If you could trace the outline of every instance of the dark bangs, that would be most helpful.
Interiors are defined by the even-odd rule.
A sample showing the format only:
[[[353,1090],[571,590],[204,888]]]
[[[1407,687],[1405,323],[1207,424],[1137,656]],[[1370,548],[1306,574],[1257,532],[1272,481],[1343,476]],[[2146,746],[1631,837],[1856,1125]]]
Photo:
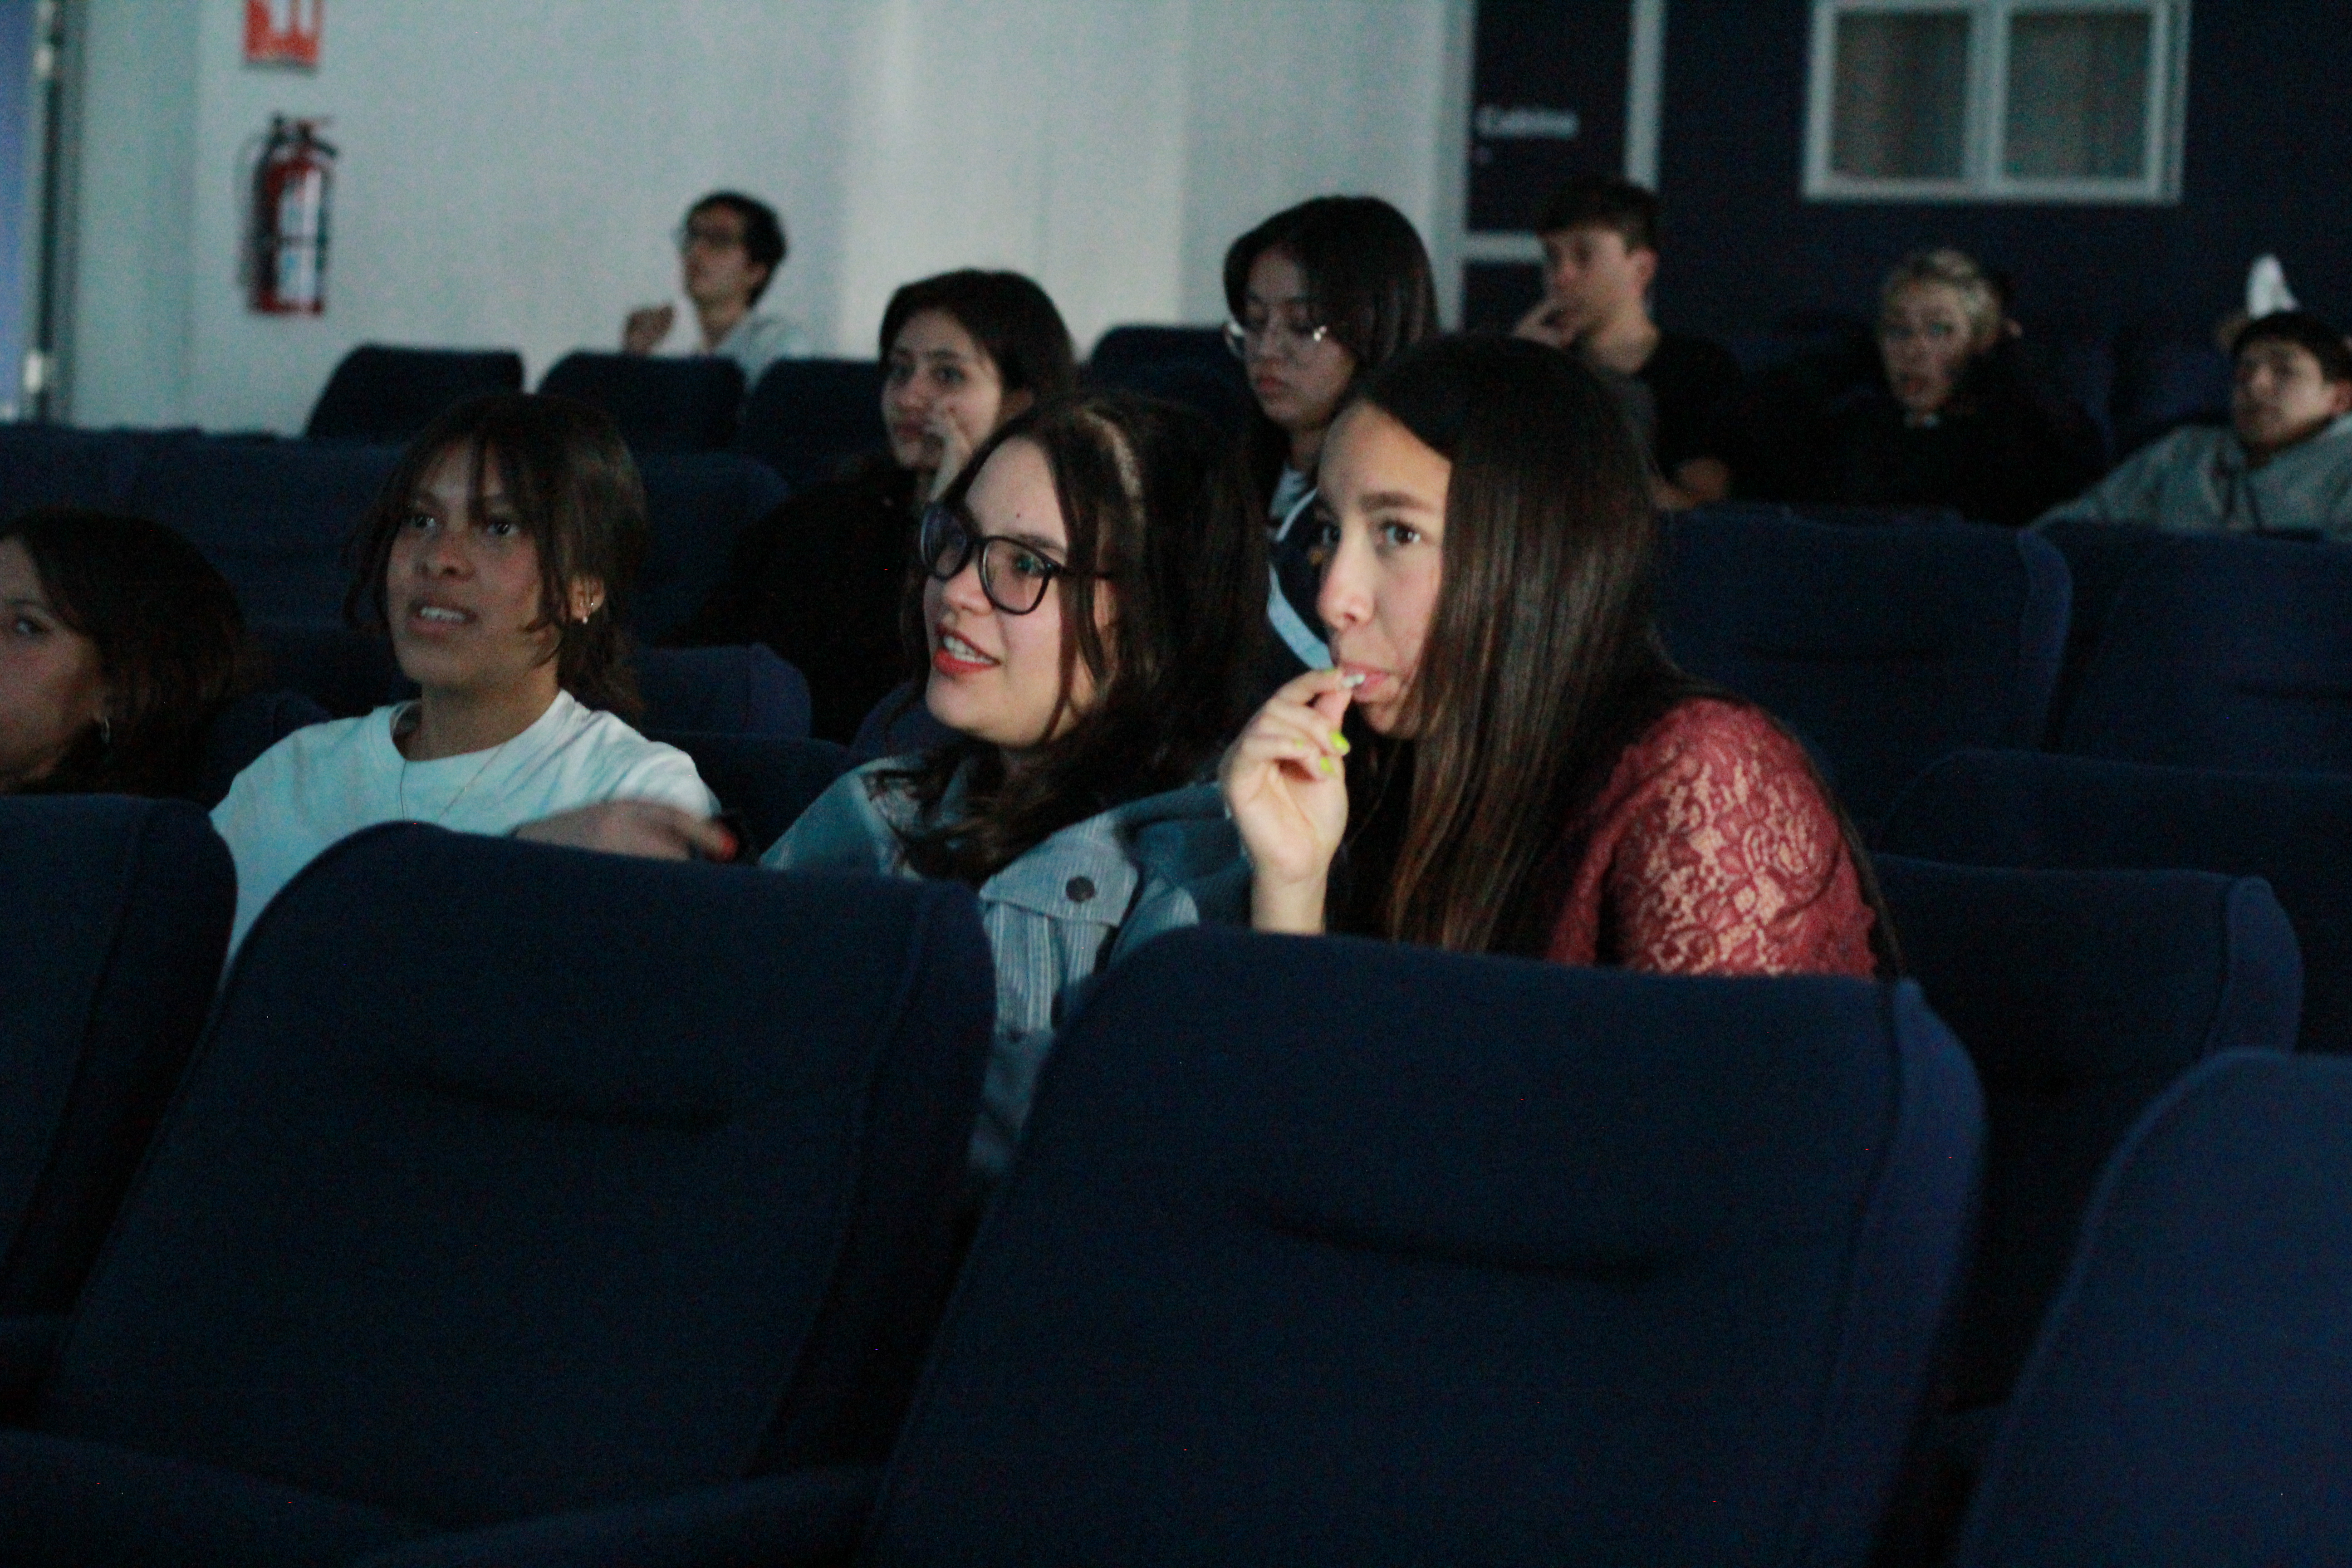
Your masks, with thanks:
[[[463,451],[473,458],[475,515],[479,516],[486,479],[495,472],[520,525],[537,548],[541,578],[541,626],[558,630],[554,658],[561,687],[587,705],[633,717],[641,708],[629,662],[625,621],[648,532],[642,480],[613,419],[602,410],[570,398],[518,393],[474,398],[442,416],[408,447],[356,532],[352,552],[353,579],[345,605],[346,619],[356,627],[388,636],[386,573],[394,542],[424,483],[446,456]],[[584,577],[602,583],[603,605],[583,623],[563,618],[572,582]]]

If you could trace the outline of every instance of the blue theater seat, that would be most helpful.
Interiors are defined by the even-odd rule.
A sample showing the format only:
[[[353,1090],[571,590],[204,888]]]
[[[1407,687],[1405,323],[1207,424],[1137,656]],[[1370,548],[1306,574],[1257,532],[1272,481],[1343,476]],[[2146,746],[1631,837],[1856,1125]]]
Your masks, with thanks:
[[[0,423],[0,521],[43,506],[69,506],[118,512],[129,504],[141,453],[138,442],[121,434],[87,431],[52,425]]]
[[[911,696],[911,682],[902,682],[879,700],[861,722],[849,749],[857,763],[923,751],[956,739],[957,733],[933,717],[921,700]]]
[[[995,984],[973,897],[959,885],[776,876],[632,859],[399,825],[362,832],[320,856],[262,916],[235,962],[213,1023],[80,1303],[29,1427],[0,1433],[0,1561],[339,1563],[405,1541],[422,1562],[541,1563],[549,1542],[592,1527],[623,1546],[619,1562],[680,1562],[827,1482],[772,1472],[872,1460],[888,1444],[949,1279]]]
[[[2148,525],[2069,521],[2053,523],[2038,530],[2066,559],[2072,588],[2072,605],[2063,664],[2049,717],[2048,735],[2053,739],[2063,730],[2117,595],[2132,573],[2171,538]]]
[[[1356,941],[1283,939],[1200,927],[1156,940],[1108,973],[1065,1026],[1013,1170],[982,1227],[884,1483],[869,1564],[1623,1563],[1862,1563],[1927,1381],[1933,1341],[1956,1280],[1977,1171],[1980,1101],[1964,1055],[1913,989],[1832,980],[1727,981],[1660,978]]]
[[[200,766],[188,799],[208,809],[225,798],[236,775],[276,743],[295,731],[334,717],[321,704],[297,691],[271,690],[250,693],[231,702],[205,727]]]
[[[2266,879],[2294,925],[2305,972],[2300,1049],[2352,1052],[2352,780],[2326,775],[2214,772],[2155,767],[2025,752],[1968,752],[1945,759],[1921,776],[1898,798],[1877,839],[1885,852],[1969,865],[2046,868],[2183,868]]]
[[[364,343],[348,353],[338,364],[311,411],[304,434],[309,439],[400,445],[408,442],[447,408],[472,397],[499,392],[520,392],[524,384],[523,361],[517,352],[408,348]]]
[[[1661,593],[1661,616],[1673,654],[1690,670],[1754,700],[1790,725],[1826,759],[1842,798],[1861,821],[1875,821],[1908,778],[1943,753],[1968,746],[2038,745],[2063,648],[2070,599],[2064,562],[2056,550],[2036,536],[1979,524],[1858,528],[1754,515],[1718,518],[1696,511],[1675,519]]]
[[[795,492],[829,481],[851,460],[885,449],[887,437],[879,408],[884,370],[874,361],[809,359],[778,361],[768,368],[744,405],[736,448],[772,468]]]
[[[738,815],[751,837],[742,858],[757,858],[854,763],[846,747],[819,739],[667,731],[650,736],[688,752],[704,783],[719,798],[722,809]]]
[[[196,546],[233,586],[247,621],[330,625],[340,621],[348,582],[347,546],[401,455],[395,447],[184,436],[142,442],[136,479],[126,509],[173,528]]]
[[[761,644],[749,646],[670,649],[640,648],[633,655],[645,707],[640,725],[699,732],[805,739],[810,733],[811,708],[807,684],[798,669]]]
[[[1988,1142],[1976,1255],[1946,1377],[1957,1407],[1986,1406],[2006,1397],[2067,1264],[2099,1171],[2147,1106],[2184,1071],[2223,1049],[2293,1050],[2299,1021],[2303,975],[2299,952],[2285,913],[2263,880],[2180,870],[2017,870],[1955,866],[1882,855],[1875,867],[1911,974],[1967,1048],[1986,1094]]]
[[[1247,431],[1257,408],[1244,369],[1224,343],[1218,328],[1151,325],[1124,325],[1108,330],[1097,342],[1084,369],[1087,382],[1093,386],[1129,391],[1177,403],[1199,410],[1236,438]]]
[[[2335,545],[2238,537],[2168,537],[2128,571],[2115,595],[2053,749],[2079,755],[2189,767],[2352,772],[2352,550]]]
[[[1954,1560],[1958,1568],[2122,1563],[2246,1568],[2352,1562],[2352,1355],[2347,1355],[2346,1309],[2352,1289],[2352,1061],[2232,1053],[2203,1066],[2147,1114],[2108,1171],[2085,1226],[2080,1252],[2019,1386]]]
[[[2114,453],[2118,461],[2185,423],[2221,424],[2229,419],[2232,367],[2231,358],[2202,334],[2157,323],[2125,332],[2117,340],[2113,377]]]
[[[653,452],[723,451],[734,440],[745,392],[741,367],[720,356],[667,357],[581,351],[567,354],[546,372],[537,390],[593,404],[611,413],[631,449],[641,457]]]
[[[650,454],[639,458],[639,467],[646,493],[649,536],[646,554],[627,609],[631,627],[643,640],[659,640],[691,616],[724,576],[741,530],[784,500],[788,489],[766,465],[734,453]]]
[[[115,796],[0,797],[0,1313],[60,1313],[72,1301],[195,1040],[218,976],[234,906],[234,874],[227,851],[194,805]]]

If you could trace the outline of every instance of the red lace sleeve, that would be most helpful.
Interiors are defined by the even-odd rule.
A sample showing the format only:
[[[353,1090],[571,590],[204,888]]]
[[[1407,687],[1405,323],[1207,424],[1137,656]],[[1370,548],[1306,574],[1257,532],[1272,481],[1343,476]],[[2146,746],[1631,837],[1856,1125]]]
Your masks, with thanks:
[[[1625,753],[1601,800],[1582,866],[1555,932],[1550,957],[1667,973],[1736,974],[1833,973],[1868,977],[1875,968],[1868,940],[1873,920],[1836,817],[1797,746],[1758,711],[1721,702],[1694,700],[1675,710]]]

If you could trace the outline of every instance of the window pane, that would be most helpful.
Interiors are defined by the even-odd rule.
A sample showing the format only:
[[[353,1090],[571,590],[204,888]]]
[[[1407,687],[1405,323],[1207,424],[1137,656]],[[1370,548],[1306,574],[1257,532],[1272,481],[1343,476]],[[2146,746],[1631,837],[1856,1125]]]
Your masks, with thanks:
[[[1969,20],[1964,13],[1933,12],[1910,14],[1850,13],[1837,17],[1831,166],[1837,174],[1864,178],[1959,180],[1963,175]]]
[[[2004,163],[2008,174],[2021,178],[2144,178],[2152,18],[2145,10],[2022,13],[2011,18]]]

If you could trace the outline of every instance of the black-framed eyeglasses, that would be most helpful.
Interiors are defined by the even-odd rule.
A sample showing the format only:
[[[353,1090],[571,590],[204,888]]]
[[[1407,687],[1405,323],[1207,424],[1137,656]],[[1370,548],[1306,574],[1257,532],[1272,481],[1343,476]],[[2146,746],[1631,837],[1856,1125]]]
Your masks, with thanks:
[[[1253,346],[1273,353],[1277,338],[1299,351],[1321,342],[1328,337],[1331,330],[1328,323],[1303,327],[1286,321],[1270,318],[1263,322],[1252,324],[1228,319],[1222,329],[1223,338],[1230,352],[1237,358],[1246,360]]]
[[[923,513],[918,539],[918,561],[932,578],[943,582],[953,579],[977,556],[981,588],[992,605],[1003,613],[1019,616],[1034,612],[1055,579],[1062,577],[1101,579],[1112,574],[1072,567],[1052,560],[1034,545],[1019,539],[978,534],[964,516],[945,505],[933,502]]]
[[[681,254],[698,243],[709,248],[720,250],[744,247],[747,237],[740,232],[712,227],[681,224],[673,232],[673,241]]]

